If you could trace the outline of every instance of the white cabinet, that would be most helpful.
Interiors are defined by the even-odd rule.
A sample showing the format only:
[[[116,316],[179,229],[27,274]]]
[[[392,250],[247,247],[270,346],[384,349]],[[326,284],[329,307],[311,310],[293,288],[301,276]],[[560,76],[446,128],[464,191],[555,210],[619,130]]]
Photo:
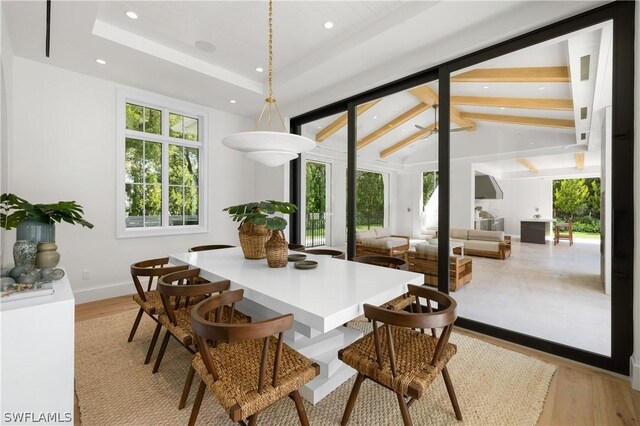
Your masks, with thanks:
[[[74,400],[74,329],[75,303],[67,276],[53,283],[55,293],[51,295],[19,300],[1,302],[0,307],[0,398],[1,424],[73,424]]]

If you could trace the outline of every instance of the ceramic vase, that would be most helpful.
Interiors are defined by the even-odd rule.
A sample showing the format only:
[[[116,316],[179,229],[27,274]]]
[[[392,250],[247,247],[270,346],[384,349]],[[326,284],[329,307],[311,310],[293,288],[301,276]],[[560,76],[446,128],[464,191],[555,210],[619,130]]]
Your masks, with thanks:
[[[37,244],[41,242],[55,242],[55,227],[53,224],[49,224],[33,220],[25,220],[18,224],[16,231],[16,240],[29,240],[33,241]]]
[[[60,259],[60,255],[57,251],[57,246],[54,242],[48,241],[50,242],[42,242],[38,244],[38,251],[36,257],[36,267],[40,269],[49,268],[54,268],[59,263]]]
[[[13,249],[14,262],[16,267],[23,267],[28,269],[26,270],[32,270],[35,266],[36,257],[37,253],[37,244],[30,240],[19,240],[15,242]]]
[[[288,260],[288,244],[284,236],[283,231],[277,230],[272,233],[271,237],[265,244],[265,248],[268,266],[272,268],[278,268],[287,266]]]

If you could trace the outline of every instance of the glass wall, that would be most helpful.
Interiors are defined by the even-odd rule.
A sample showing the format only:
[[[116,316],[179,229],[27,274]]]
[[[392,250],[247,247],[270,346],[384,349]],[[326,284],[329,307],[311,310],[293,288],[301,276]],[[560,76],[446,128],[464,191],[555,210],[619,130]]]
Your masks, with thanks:
[[[455,294],[461,316],[490,325],[608,356],[611,352],[611,283],[606,270],[610,268],[610,220],[611,192],[605,188],[611,182],[612,22],[607,22],[465,68],[451,75],[451,176],[450,243],[456,255],[472,264],[473,278],[458,288]]]

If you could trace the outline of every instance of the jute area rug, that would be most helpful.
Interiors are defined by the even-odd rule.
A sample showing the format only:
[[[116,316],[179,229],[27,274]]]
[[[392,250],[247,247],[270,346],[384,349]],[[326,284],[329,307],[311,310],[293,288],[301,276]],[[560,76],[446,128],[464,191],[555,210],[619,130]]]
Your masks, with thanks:
[[[188,352],[172,339],[168,347],[159,372],[152,375],[152,364],[142,365],[155,323],[144,317],[132,343],[126,341],[136,310],[102,318],[76,323],[76,386],[82,425],[186,425],[199,380],[196,376],[186,408],[178,411],[177,406],[191,358]],[[450,362],[448,367],[459,401],[465,424],[482,425],[534,425],[540,415],[549,386],[556,367],[527,356],[495,346],[479,340],[454,333],[450,339],[458,346],[458,353]],[[349,425],[402,425],[397,399],[393,393],[368,380],[363,384]],[[415,425],[458,425],[442,379],[438,379],[430,387],[425,395],[409,408]],[[353,377],[316,405],[305,404],[311,425],[338,425],[353,384]],[[258,425],[299,425],[293,402],[287,397],[259,415]],[[229,425],[234,424],[207,390],[198,419],[198,425]]]

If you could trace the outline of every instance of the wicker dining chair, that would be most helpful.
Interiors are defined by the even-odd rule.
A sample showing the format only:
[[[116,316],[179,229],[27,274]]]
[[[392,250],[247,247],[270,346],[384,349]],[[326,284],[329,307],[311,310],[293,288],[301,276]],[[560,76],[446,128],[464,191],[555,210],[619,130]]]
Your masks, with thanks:
[[[206,245],[196,246],[188,249],[188,252],[192,252],[207,251],[222,249],[230,248],[234,248],[236,246],[230,245],[219,244],[215,244],[213,245]]]
[[[294,251],[305,251],[306,247],[305,245],[301,244],[297,244],[289,243],[288,245],[288,249]]]
[[[243,299],[243,290],[239,289],[213,296],[197,304],[192,311],[192,327],[196,335],[200,351],[193,359],[193,367],[201,379],[188,425],[194,425],[207,386],[233,421],[242,424],[255,425],[260,412],[287,396],[294,401],[300,422],[304,426],[309,424],[298,389],[319,374],[319,366],[282,342],[284,332],[292,329],[294,317],[290,314],[250,324],[228,324],[219,320],[221,308],[228,307],[232,310],[236,303]],[[212,343],[209,349],[208,342]]]
[[[128,338],[128,342],[132,342],[144,312],[157,323],[152,339],[150,343],[144,363],[148,364],[152,356],[161,328],[161,324],[157,321],[157,316],[164,313],[164,309],[158,289],[153,289],[154,283],[154,279],[158,278],[169,273],[180,271],[188,269],[188,265],[179,266],[169,265],[169,257],[160,258],[142,261],[132,264],[130,268],[133,283],[136,289],[133,299],[140,307]],[[139,280],[149,277],[145,287]]]
[[[215,282],[202,282],[200,275],[200,268],[172,273],[161,277],[158,283],[158,289],[166,312],[158,317],[158,321],[166,330],[155,364],[152,371],[154,374],[158,371],[171,336],[194,355],[198,350],[195,335],[191,327],[191,312],[193,305],[189,302],[194,299],[201,300],[213,294],[221,293],[229,289],[230,281],[226,280]],[[224,320],[234,323],[248,323],[251,319],[238,311],[226,309],[222,314]],[[190,389],[195,371],[190,367],[179,404],[179,410],[184,407]]]
[[[303,252],[310,254],[319,255],[327,255],[337,259],[346,259],[346,257],[345,252],[337,250],[331,249],[307,249]]]
[[[458,350],[449,340],[456,317],[456,302],[448,295],[423,286],[408,285],[410,297],[415,297],[418,313],[396,312],[366,304],[364,306],[365,316],[373,321],[373,332],[337,352],[340,360],[357,370],[358,373],[342,418],[341,425],[346,426],[354,407],[361,384],[365,379],[369,379],[396,393],[405,426],[413,425],[407,408],[415,401],[421,398],[429,386],[441,372],[457,419],[461,422],[462,416],[446,365]],[[420,298],[426,299],[427,312],[421,312]],[[432,301],[437,303],[438,311],[432,310]],[[442,329],[438,338],[435,330]],[[431,333],[425,333],[425,329],[431,329]],[[379,322],[383,324],[380,330]]]
[[[362,263],[407,271],[408,269],[408,262],[405,260],[400,258],[388,256],[375,256],[361,256],[353,258],[354,262]],[[413,299],[406,293],[383,304],[380,307],[397,311],[400,311],[412,305]]]

